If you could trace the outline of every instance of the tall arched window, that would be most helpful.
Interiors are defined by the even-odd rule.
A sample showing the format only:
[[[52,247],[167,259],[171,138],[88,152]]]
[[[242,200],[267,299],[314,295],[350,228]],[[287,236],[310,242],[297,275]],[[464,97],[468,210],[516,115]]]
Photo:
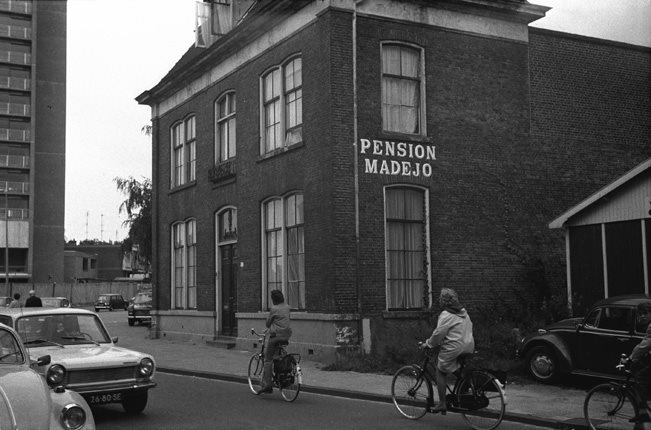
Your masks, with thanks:
[[[236,153],[236,98],[234,92],[228,92],[217,100],[215,104],[215,117],[216,124],[215,137],[216,140],[215,145],[216,163],[223,162],[235,157]]]
[[[196,221],[192,219],[184,222],[179,222],[172,225],[172,253],[171,257],[172,277],[171,285],[172,283],[174,301],[173,306],[176,309],[197,309],[196,294]]]
[[[196,178],[196,121],[195,116],[190,116],[184,120],[174,124],[171,128],[171,149],[172,153],[171,186],[173,188],[195,180]]]

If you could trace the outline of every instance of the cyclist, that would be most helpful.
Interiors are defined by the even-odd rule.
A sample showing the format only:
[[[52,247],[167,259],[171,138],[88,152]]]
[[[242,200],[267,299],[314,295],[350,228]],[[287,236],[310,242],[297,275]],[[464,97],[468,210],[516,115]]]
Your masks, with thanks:
[[[430,338],[423,343],[421,347],[439,348],[438,357],[436,363],[436,383],[440,402],[432,408],[432,412],[439,412],[445,414],[447,410],[446,395],[447,375],[459,369],[458,357],[463,354],[474,352],[473,324],[466,310],[462,307],[454,290],[447,288],[443,288],[440,294],[439,301],[442,311],[439,316],[437,325]]]
[[[642,411],[640,416],[636,417],[636,421],[641,422],[647,422],[650,420],[644,400],[649,398],[651,393],[651,323],[651,301],[645,301],[637,305],[637,331],[645,331],[645,335],[638,345],[635,346],[630,355],[629,365],[635,376],[645,399],[641,399],[642,401],[639,410]]]
[[[269,331],[268,339],[265,351],[264,364],[262,379],[262,386],[259,393],[272,393],[272,372],[273,358],[277,353],[279,343],[284,342],[288,342],[291,336],[292,332],[290,325],[290,307],[284,301],[284,296],[280,290],[273,290],[270,295],[273,304],[266,322],[266,326]]]

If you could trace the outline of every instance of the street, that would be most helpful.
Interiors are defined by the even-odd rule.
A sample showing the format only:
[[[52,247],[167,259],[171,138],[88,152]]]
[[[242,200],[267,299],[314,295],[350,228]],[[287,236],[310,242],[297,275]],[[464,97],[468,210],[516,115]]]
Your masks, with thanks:
[[[143,414],[133,416],[125,414],[121,406],[116,404],[100,407],[93,411],[98,429],[210,429],[214,428],[247,429],[257,428],[266,429],[358,429],[367,428],[386,429],[405,428],[414,429],[435,427],[453,430],[470,428],[459,415],[450,413],[446,416],[428,414],[418,421],[409,421],[399,415],[390,403],[355,400],[302,392],[294,403],[284,402],[278,393],[262,396],[254,396],[244,384],[201,378],[157,373],[156,378],[158,386],[150,392],[148,405]],[[137,349],[137,340],[145,336],[148,327],[137,325],[129,328],[125,310],[99,313],[112,336],[119,336],[118,345]],[[498,428],[508,430],[546,428],[504,421]]]

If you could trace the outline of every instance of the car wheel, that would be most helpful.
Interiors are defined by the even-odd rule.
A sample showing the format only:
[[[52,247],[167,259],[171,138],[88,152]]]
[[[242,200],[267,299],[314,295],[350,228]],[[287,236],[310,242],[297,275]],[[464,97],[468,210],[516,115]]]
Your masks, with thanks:
[[[95,308],[95,311],[96,313],[99,312],[99,308]]]
[[[135,322],[135,320],[130,318],[128,320],[128,325],[130,326],[134,326]]]
[[[127,396],[122,402],[123,407],[126,412],[132,414],[136,414],[142,412],[145,408],[147,404],[148,398],[148,393],[146,390],[145,392],[133,395]]]
[[[527,353],[526,357],[527,368],[532,377],[538,381],[548,383],[556,379],[559,373],[558,360],[555,354],[549,347],[543,346],[535,346]]]

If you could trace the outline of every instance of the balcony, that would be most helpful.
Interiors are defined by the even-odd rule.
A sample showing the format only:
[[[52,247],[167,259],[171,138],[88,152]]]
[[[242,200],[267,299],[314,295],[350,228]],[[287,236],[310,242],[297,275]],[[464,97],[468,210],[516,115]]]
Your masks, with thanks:
[[[6,50],[0,50],[0,63],[5,63],[21,65],[31,65],[31,53],[25,53]]]
[[[32,33],[31,28],[21,26],[2,24],[0,24],[0,37],[15,39],[26,40],[31,40]]]
[[[30,187],[28,182],[0,181],[0,194],[12,194],[25,195],[29,194]]]
[[[4,76],[0,76],[0,89],[6,89],[24,91],[29,91],[31,88],[31,80],[24,78],[19,78]]]
[[[29,220],[29,209],[15,208],[0,208],[0,220],[7,220],[5,219],[14,220]]]
[[[13,0],[0,0],[0,11],[6,12],[10,12],[19,14],[30,15],[32,14],[32,6],[31,2],[27,1]]]
[[[16,142],[29,143],[31,138],[30,130],[10,129],[4,128],[0,128],[0,141],[7,141]]]
[[[0,115],[16,116],[29,117],[31,112],[31,106],[27,104],[18,103],[0,102]]]
[[[221,182],[227,180],[236,176],[236,168],[235,161],[232,159],[220,163],[215,165],[209,169],[208,175],[211,181],[215,183]]]
[[[0,155],[0,168],[4,167],[6,168],[29,169],[30,158],[28,156],[12,155]]]

